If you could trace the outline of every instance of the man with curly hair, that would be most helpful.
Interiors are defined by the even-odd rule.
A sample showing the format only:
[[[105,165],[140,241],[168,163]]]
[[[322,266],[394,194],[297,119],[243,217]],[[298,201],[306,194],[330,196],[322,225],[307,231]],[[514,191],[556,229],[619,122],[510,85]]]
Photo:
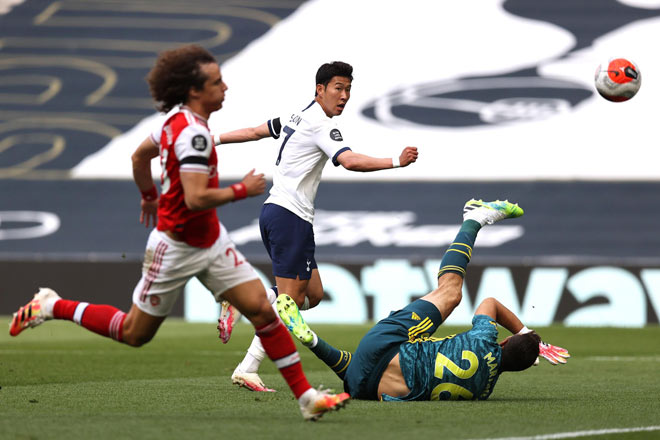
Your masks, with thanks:
[[[266,296],[265,290],[255,271],[230,239],[226,230],[217,218],[216,207],[263,193],[265,189],[264,176],[251,170],[240,183],[220,188],[217,173],[217,157],[207,124],[208,116],[222,107],[227,88],[216,60],[206,49],[193,44],[161,53],[147,79],[153,97],[159,110],[166,112],[176,109],[163,124],[141,143],[132,156],[134,180],[142,194],[140,221],[146,225],[155,224],[147,242],[141,278],[133,292],[133,304],[128,314],[110,305],[100,305],[62,299],[53,289],[42,288],[28,304],[15,313],[11,324],[10,335],[15,336],[28,327],[34,327],[50,319],[70,320],[94,332],[132,346],[140,346],[152,339],[191,277],[196,277],[212,293],[217,301],[226,300],[240,311],[254,326],[268,356],[274,361],[298,400],[303,417],[308,420],[316,420],[326,412],[341,408],[349,397],[346,393],[335,395],[312,388],[305,377],[295,345],[287,329],[278,318]],[[151,174],[151,161],[159,155],[162,169],[160,199]]]

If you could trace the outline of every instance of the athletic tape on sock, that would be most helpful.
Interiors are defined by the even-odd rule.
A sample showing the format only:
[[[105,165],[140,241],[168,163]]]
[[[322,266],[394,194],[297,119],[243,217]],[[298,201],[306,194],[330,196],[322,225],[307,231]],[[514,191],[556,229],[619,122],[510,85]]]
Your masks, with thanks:
[[[89,303],[85,302],[80,302],[77,306],[74,312],[73,319],[73,320],[76,324],[81,325],[82,316],[83,316],[85,310],[89,305]]]
[[[300,362],[300,356],[298,352],[297,351],[295,352],[282,358],[275,360],[273,360],[276,365],[278,369],[281,369],[297,363]]]

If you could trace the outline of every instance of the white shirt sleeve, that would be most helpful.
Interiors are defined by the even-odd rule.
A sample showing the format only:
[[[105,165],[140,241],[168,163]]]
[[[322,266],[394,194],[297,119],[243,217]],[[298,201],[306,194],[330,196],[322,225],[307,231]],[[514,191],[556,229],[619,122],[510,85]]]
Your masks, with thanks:
[[[160,148],[161,138],[163,125],[162,123],[160,124],[154,124],[154,126],[149,136],[152,141],[156,145]]]
[[[175,153],[180,165],[180,171],[187,172],[191,172],[208,173],[209,170],[208,163],[209,158],[214,147],[212,143],[209,131],[203,125],[189,125],[180,133],[176,140],[174,147]]]
[[[341,164],[337,161],[337,157],[343,152],[351,149],[344,140],[340,131],[335,124],[324,124],[314,133],[314,140],[317,146],[331,159],[334,166],[338,166]]]
[[[180,106],[176,106],[165,114],[161,114],[157,119],[160,123],[155,123],[149,136],[154,143],[160,147],[163,125],[169,120],[171,116],[180,111]]]

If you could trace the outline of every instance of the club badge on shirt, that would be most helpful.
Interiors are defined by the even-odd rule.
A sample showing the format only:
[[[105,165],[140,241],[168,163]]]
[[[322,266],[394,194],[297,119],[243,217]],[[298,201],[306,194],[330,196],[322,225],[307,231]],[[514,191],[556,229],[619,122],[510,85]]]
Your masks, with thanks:
[[[343,141],[342,135],[338,129],[332,129],[329,134],[331,139],[335,141]]]
[[[205,137],[201,135],[197,135],[192,138],[192,146],[195,150],[200,151],[204,151],[207,147],[207,141]]]

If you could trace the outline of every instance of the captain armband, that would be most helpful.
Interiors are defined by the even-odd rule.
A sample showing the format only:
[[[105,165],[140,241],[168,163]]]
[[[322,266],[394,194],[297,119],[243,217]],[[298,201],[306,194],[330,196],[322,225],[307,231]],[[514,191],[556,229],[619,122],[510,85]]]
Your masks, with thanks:
[[[275,139],[278,139],[280,135],[282,128],[281,122],[279,117],[278,117],[271,120],[267,121],[267,125],[269,132],[270,136]]]

